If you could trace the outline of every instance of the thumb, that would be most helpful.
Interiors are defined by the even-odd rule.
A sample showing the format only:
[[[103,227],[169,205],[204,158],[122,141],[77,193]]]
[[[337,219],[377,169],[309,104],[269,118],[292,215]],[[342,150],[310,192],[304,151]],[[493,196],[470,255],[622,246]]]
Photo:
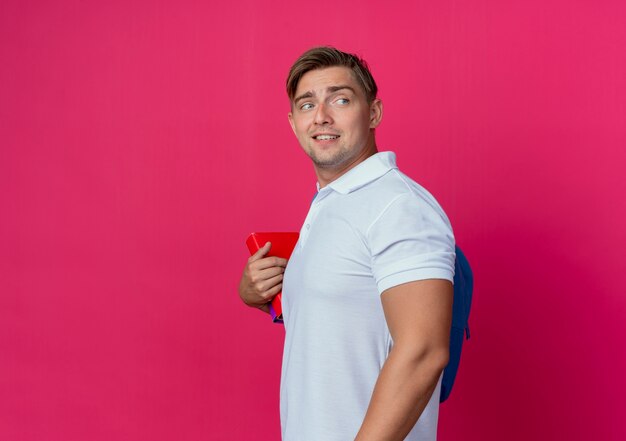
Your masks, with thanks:
[[[251,256],[250,261],[255,261],[262,258],[268,253],[271,248],[271,242],[266,242],[265,245],[257,250],[257,252]]]

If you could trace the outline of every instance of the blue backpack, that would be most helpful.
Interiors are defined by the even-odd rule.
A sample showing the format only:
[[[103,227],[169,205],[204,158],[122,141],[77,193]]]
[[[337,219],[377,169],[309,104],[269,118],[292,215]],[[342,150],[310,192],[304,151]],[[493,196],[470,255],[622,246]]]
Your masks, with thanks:
[[[469,340],[470,336],[469,322],[468,323],[473,291],[473,275],[468,261],[458,246],[454,247],[456,253],[454,283],[453,310],[452,323],[450,338],[449,361],[444,370],[441,388],[440,402],[444,402],[450,395],[455,379],[458,370],[464,338]]]

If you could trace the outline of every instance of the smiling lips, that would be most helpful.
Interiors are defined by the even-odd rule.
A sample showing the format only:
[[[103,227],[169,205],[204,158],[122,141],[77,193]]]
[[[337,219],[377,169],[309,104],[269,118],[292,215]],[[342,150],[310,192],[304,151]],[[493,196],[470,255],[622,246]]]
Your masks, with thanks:
[[[313,136],[313,138],[319,141],[327,141],[334,140],[339,138],[339,135],[333,134],[317,134]]]

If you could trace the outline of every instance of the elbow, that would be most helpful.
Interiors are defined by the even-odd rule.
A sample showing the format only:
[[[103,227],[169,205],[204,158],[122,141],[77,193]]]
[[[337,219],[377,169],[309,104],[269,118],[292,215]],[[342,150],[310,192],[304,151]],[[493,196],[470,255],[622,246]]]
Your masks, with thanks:
[[[434,359],[434,363],[438,372],[442,371],[445,369],[449,362],[449,347],[446,347],[445,350],[440,350],[436,357]]]
[[[429,351],[427,351],[424,357],[424,365],[430,367],[434,372],[438,373],[442,371],[447,365],[449,361],[449,348],[447,347],[445,348],[434,348]]]

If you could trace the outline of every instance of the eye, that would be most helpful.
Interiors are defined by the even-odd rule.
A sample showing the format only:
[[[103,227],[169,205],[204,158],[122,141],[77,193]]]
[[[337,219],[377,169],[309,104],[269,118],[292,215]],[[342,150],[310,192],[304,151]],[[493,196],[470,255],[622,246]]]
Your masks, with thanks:
[[[335,101],[339,104],[342,105],[348,104],[350,102],[349,99],[345,98],[340,98]]]
[[[310,110],[313,106],[313,104],[311,103],[304,103],[304,104],[300,106],[300,110]]]

